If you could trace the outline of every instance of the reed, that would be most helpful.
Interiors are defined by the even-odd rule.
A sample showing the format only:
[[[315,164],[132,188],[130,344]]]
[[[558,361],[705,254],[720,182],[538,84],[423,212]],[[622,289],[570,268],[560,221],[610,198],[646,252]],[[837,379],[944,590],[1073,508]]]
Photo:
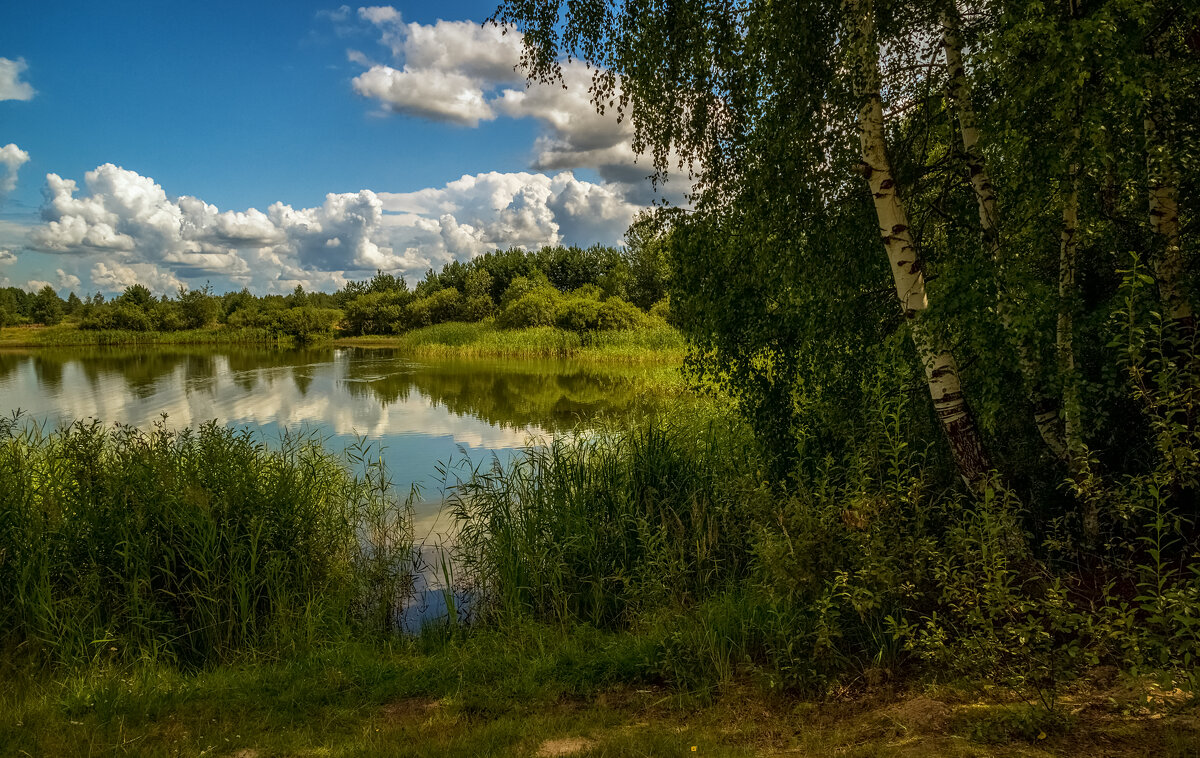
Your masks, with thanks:
[[[466,357],[543,358],[585,358],[589,360],[620,362],[677,362],[682,360],[686,349],[683,339],[677,331],[666,325],[636,329],[582,333],[547,326],[518,329],[500,329],[492,322],[450,322],[417,329],[395,337],[365,337],[340,340],[340,344],[392,346],[417,357],[432,358]]]
[[[458,561],[485,614],[502,617],[526,616],[566,624],[583,622],[602,627],[615,627],[630,622],[640,610],[686,605],[739,583],[750,565],[746,512],[755,494],[744,489],[748,479],[734,475],[734,467],[744,462],[728,457],[730,428],[661,420],[620,429],[583,432],[526,448],[506,464],[494,459],[489,467],[474,470],[455,487],[449,503],[459,524]]]
[[[96,330],[80,329],[76,324],[63,324],[51,327],[20,327],[0,329],[0,347],[106,346],[215,344],[230,345],[267,344],[292,345],[292,338],[275,334],[264,328],[223,326],[211,328],[171,331]]]
[[[273,447],[251,433],[208,424],[196,429],[171,429],[163,421],[150,431],[81,422],[51,431],[15,416],[0,420],[0,648],[10,656],[58,663],[151,658],[198,665],[248,654],[278,654],[346,636],[390,630],[394,609],[411,585],[412,536],[408,505],[392,497],[386,474],[361,445],[341,457],[327,452],[312,435],[286,435]]]

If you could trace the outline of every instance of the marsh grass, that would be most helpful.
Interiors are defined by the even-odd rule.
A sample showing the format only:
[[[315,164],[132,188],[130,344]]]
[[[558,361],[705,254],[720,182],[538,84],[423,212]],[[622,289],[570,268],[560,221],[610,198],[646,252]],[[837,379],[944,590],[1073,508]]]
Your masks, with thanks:
[[[749,565],[744,509],[756,495],[733,470],[741,463],[726,456],[731,449],[747,453],[750,447],[721,444],[733,432],[725,426],[663,422],[618,429],[606,428],[551,439],[544,445],[529,446],[505,464],[498,459],[473,471],[453,489],[449,503],[459,525],[457,562],[478,597],[481,611],[494,617],[526,616],[566,624],[581,622],[611,628],[627,622],[640,610],[670,604],[682,606],[738,583]]]
[[[361,634],[390,630],[394,609],[410,588],[413,556],[409,506],[392,496],[386,474],[363,444],[342,456],[329,454],[312,435],[286,435],[273,447],[252,434],[207,423],[197,429],[170,429],[164,421],[149,431],[81,422],[51,431],[16,416],[0,420],[0,646],[9,661],[69,663],[154,659],[196,665],[228,660],[246,654],[279,654],[339,638],[353,630]]]
[[[501,329],[490,321],[469,323],[451,322],[420,328],[395,337],[370,337],[345,339],[339,342],[351,345],[383,345],[395,347],[416,357],[435,358],[458,357],[559,358],[586,358],[592,360],[619,362],[680,362],[685,352],[685,344],[679,332],[665,324],[638,329],[583,333],[546,326],[517,329]]]
[[[49,327],[17,327],[0,329],[0,346],[8,347],[102,346],[219,344],[224,345],[292,345],[292,338],[275,334],[263,328],[221,326],[211,328],[171,331],[94,330],[82,329],[72,322]]]

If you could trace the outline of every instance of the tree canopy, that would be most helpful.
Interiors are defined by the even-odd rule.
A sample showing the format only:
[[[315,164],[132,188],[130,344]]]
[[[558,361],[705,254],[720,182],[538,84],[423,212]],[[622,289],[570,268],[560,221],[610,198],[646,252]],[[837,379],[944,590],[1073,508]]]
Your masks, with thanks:
[[[1078,482],[1097,470],[1146,471],[1154,465],[1158,416],[1130,377],[1146,376],[1151,353],[1172,342],[1153,375],[1194,393],[1195,367],[1177,356],[1195,338],[1190,312],[1197,218],[1196,164],[1200,154],[1200,14],[1194,3],[1159,0],[998,1],[878,0],[556,2],[508,0],[492,19],[522,33],[525,70],[532,79],[555,80],[565,59],[582,59],[592,66],[594,104],[632,121],[635,148],[649,153],[660,176],[691,171],[696,182],[691,209],[673,224],[668,238],[674,266],[671,307],[694,345],[692,366],[730,389],[785,473],[853,452],[862,427],[879,422],[879,383],[903,402],[911,442],[947,452],[934,457],[966,471],[945,416],[965,412],[998,469],[1015,482],[1038,480],[1054,490],[1061,470]],[[968,403],[952,412],[939,405],[957,393]],[[962,390],[934,386],[951,374]],[[918,285],[921,299],[914,314],[910,295]],[[937,443],[939,422],[951,444]]]

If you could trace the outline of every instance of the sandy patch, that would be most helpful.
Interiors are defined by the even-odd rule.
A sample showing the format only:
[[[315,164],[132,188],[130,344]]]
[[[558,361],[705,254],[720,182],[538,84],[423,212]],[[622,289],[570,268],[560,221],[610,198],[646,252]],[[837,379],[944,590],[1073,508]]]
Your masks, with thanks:
[[[539,758],[555,758],[573,755],[589,749],[595,745],[594,741],[584,738],[576,737],[572,738],[562,738],[548,740],[542,743],[536,754]]]

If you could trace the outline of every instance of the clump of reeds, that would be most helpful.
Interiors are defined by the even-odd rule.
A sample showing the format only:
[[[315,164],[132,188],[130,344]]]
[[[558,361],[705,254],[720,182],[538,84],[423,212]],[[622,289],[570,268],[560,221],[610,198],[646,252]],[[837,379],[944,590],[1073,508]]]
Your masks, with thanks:
[[[728,588],[744,578],[750,563],[748,523],[744,513],[752,493],[741,491],[747,480],[731,475],[733,465],[721,440],[729,431],[712,426],[656,421],[623,429],[585,432],[525,448],[507,463],[494,459],[490,468],[478,470],[454,488],[450,501],[459,525],[457,564],[476,593],[483,613],[524,615],[566,623],[582,622],[610,627],[631,619],[639,609],[689,603]]]
[[[520,357],[527,358],[587,356],[592,359],[619,361],[656,361],[682,359],[685,348],[684,340],[678,331],[668,326],[650,326],[634,329],[582,333],[549,326],[514,329],[500,329],[491,321],[471,323],[449,322],[413,330],[396,338],[392,344],[414,355],[424,357]]]
[[[367,462],[362,447],[340,456],[327,452],[313,435],[286,435],[273,447],[253,434],[208,423],[196,429],[173,430],[162,422],[150,431],[81,422],[51,431],[15,416],[0,421],[0,650],[55,662],[156,657],[194,665],[255,652],[279,652],[332,639],[353,630],[390,628],[396,607],[411,584],[412,538],[408,503],[393,498],[383,467]]]

